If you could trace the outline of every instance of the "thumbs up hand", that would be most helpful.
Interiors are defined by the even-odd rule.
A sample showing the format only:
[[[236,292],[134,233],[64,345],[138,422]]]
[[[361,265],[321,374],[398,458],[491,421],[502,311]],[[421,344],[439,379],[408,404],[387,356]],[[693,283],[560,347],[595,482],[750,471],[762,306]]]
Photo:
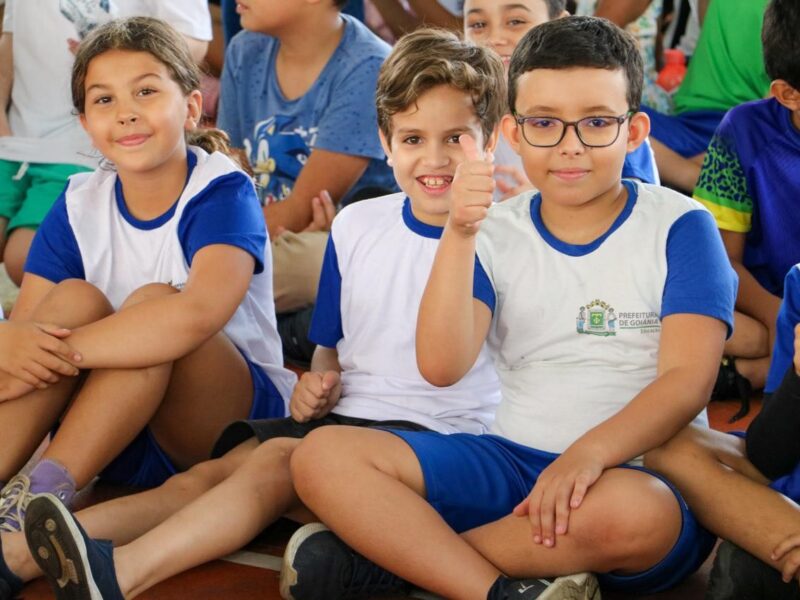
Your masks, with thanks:
[[[492,203],[493,192],[495,187],[493,157],[491,153],[484,153],[478,146],[474,138],[468,134],[462,134],[459,139],[459,143],[465,155],[465,161],[458,166],[455,173],[451,195],[451,206],[448,224],[456,231],[466,237],[474,236],[477,232],[481,223],[485,218]]]

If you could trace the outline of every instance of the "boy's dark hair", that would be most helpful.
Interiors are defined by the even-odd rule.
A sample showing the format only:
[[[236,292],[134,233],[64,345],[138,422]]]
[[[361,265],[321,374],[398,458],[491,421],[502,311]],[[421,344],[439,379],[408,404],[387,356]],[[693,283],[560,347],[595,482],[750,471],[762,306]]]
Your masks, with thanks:
[[[512,56],[509,68],[508,100],[511,113],[515,112],[518,78],[525,73],[537,69],[566,69],[584,67],[611,70],[623,69],[628,83],[627,99],[630,110],[638,111],[641,101],[643,81],[643,64],[636,40],[629,34],[607,20],[594,17],[571,16],[546,22],[531,29],[518,44]]]
[[[414,105],[425,92],[440,85],[449,85],[470,95],[477,115],[481,124],[486,143],[505,112],[505,78],[503,65],[500,58],[492,51],[462,40],[456,34],[443,29],[424,28],[420,29],[401,38],[381,68],[377,86],[376,101],[379,127],[388,140],[391,136],[391,117]]]
[[[800,2],[796,0],[772,0],[766,8],[762,31],[762,42],[766,72],[771,80],[782,79],[795,89],[800,90],[800,33]]]
[[[563,11],[566,10],[567,0],[544,0],[548,10],[548,15],[550,19],[554,19],[560,16]]]

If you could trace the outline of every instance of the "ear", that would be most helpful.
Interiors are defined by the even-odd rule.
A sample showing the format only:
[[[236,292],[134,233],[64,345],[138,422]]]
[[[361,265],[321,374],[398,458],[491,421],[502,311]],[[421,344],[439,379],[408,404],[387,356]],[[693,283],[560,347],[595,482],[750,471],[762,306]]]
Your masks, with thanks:
[[[499,133],[500,135],[498,126],[496,126],[489,137],[484,145],[484,152],[494,152],[498,141]]]
[[[500,128],[503,136],[512,148],[516,154],[520,154],[521,135],[519,127],[513,115],[509,114],[505,114],[501,119]]]
[[[393,166],[392,157],[392,152],[391,145],[389,141],[382,130],[379,128],[379,139],[384,152],[387,157],[387,163],[389,166]]]
[[[791,111],[796,111],[800,110],[800,92],[784,80],[778,79],[772,82],[770,88],[770,94],[782,105]]]
[[[200,121],[202,116],[202,93],[198,90],[194,90],[186,96],[187,108],[187,114],[184,128],[188,130],[194,129]]]
[[[638,148],[645,140],[648,136],[650,131],[650,121],[648,115],[643,112],[636,112],[629,119],[627,150],[628,153],[632,152]]]
[[[567,10],[563,10],[556,18],[562,18],[570,16],[570,14]]]

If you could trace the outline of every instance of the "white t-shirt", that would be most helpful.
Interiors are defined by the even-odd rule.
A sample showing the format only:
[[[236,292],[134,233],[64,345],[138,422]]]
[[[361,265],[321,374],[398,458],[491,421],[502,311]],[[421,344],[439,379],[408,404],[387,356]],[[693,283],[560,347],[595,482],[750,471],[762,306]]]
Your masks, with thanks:
[[[0,138],[0,159],[23,162],[79,164],[95,168],[99,162],[99,154],[93,149],[74,112],[71,99],[70,78],[74,57],[68,47],[68,39],[80,40],[91,29],[113,18],[139,15],[158,17],[168,22],[184,35],[202,40],[210,40],[212,36],[210,15],[207,3],[203,0],[32,0],[7,0],[2,30],[13,34],[12,48],[14,73],[8,117],[13,136]]]
[[[310,337],[316,344],[337,349],[342,372],[342,397],[333,412],[347,416],[378,420],[406,420],[443,433],[465,432],[478,434],[487,432],[500,396],[498,379],[485,348],[468,374],[456,385],[439,389],[423,379],[416,364],[415,337],[418,308],[443,228],[422,223],[413,216],[409,202],[402,193],[354,203],[342,210],[334,221],[324,261]]]
[[[296,380],[294,374],[283,368],[281,343],[276,330],[272,284],[272,261],[262,212],[251,180],[224,155],[217,153],[209,155],[199,148],[190,147],[188,158],[190,173],[186,186],[172,207],[161,216],[147,221],[138,220],[128,210],[116,171],[104,169],[72,176],[66,189],[37,230],[24,270],[56,283],[70,278],[83,279],[98,288],[116,309],[135,290],[149,283],[166,283],[181,290],[187,280],[194,255],[206,245],[223,244],[238,247],[252,255],[256,261],[255,271],[244,299],[224,328],[225,334],[250,361],[261,367],[284,398],[288,400]]]
[[[694,313],[719,318],[732,328],[736,280],[712,217],[699,203],[665,188],[624,180],[629,193],[626,207],[606,233],[587,245],[570,245],[552,236],[541,219],[541,196],[527,193],[492,206],[478,234],[475,296],[494,311],[488,339],[504,395],[491,431],[513,441],[544,451],[561,453],[585,432],[614,415],[655,379],[662,318],[675,313]],[[708,424],[704,410],[695,421]]]

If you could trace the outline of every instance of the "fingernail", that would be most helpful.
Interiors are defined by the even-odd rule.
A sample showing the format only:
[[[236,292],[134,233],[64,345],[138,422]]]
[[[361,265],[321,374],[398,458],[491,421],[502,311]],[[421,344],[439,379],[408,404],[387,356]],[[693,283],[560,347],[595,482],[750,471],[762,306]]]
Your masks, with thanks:
[[[77,361],[81,361],[82,360],[82,356],[80,354],[76,353],[73,355],[73,359]]]
[[[536,535],[533,539],[536,544],[540,544],[541,542],[542,541],[540,536]]]
[[[567,528],[562,525],[558,525],[560,526],[557,526],[556,531],[557,534],[564,534]]]
[[[544,546],[550,547],[553,545],[553,541],[549,538],[546,538],[544,544],[546,545]]]

